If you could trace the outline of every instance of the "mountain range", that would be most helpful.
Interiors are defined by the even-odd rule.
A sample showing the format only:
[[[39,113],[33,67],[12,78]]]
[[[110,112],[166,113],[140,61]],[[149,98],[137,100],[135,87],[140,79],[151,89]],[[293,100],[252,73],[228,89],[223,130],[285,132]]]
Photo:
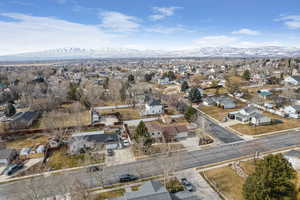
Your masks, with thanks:
[[[163,50],[142,50],[122,48],[112,48],[94,49],[72,48],[66,48],[54,49],[37,52],[26,53],[11,55],[0,56],[0,61],[22,61],[45,60],[53,60],[76,59],[85,59],[108,58],[146,58],[155,57],[159,58],[170,57],[231,57],[235,58],[240,57],[296,57],[300,56],[300,48],[272,46],[267,47],[249,48],[219,47],[210,47],[180,50],[169,51]]]

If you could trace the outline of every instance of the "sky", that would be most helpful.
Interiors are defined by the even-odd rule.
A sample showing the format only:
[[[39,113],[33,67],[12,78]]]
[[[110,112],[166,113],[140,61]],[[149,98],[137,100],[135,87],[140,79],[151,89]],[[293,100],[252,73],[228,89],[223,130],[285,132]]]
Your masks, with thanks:
[[[90,48],[94,49],[109,48],[116,48],[178,50],[205,47],[252,47],[273,46],[300,47],[300,0],[0,0],[0,55],[4,55],[60,48]]]

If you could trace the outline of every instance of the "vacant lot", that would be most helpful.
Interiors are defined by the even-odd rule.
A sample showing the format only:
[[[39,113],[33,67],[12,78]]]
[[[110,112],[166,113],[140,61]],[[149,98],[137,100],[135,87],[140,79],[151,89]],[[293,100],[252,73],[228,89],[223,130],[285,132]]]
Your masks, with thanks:
[[[277,115],[272,114],[265,112],[263,114],[269,117],[274,120],[278,121],[279,123],[274,124],[270,125],[260,126],[254,127],[256,126],[250,126],[247,124],[237,124],[230,127],[237,131],[238,131],[243,134],[252,135],[256,135],[273,132],[286,130],[289,129],[296,128],[300,127],[300,120],[294,119],[290,119],[281,117]]]
[[[140,114],[137,109],[131,108],[122,108],[120,109],[113,109],[99,110],[97,111],[101,114],[106,114],[119,112],[120,113],[123,120],[134,120],[139,119],[141,118]]]
[[[26,135],[19,137],[16,139],[6,142],[6,146],[10,148],[21,149],[25,147],[30,147],[39,145],[43,144],[43,145],[47,144],[49,138],[48,136],[35,134],[36,135]]]
[[[239,102],[237,102],[237,107],[233,109],[225,109],[214,106],[200,106],[199,109],[203,112],[215,119],[222,122],[229,112],[237,111],[238,110],[246,106],[246,104]]]
[[[47,163],[47,165],[51,168],[55,170],[77,167],[86,165],[102,163],[104,162],[105,158],[104,154],[98,154],[100,153],[94,154],[87,154],[89,153],[84,154],[74,155],[70,155],[68,154],[68,150],[66,147],[62,147],[51,155]]]
[[[242,188],[245,181],[245,178],[240,177],[230,166],[225,166],[227,167],[223,167],[214,169],[207,171],[204,172],[204,175],[216,186],[218,190],[222,193],[228,198],[234,200],[243,200],[242,192]],[[250,174],[254,171],[255,167],[254,162],[252,161],[249,161],[245,162],[241,162],[241,167],[242,167],[246,174]]]

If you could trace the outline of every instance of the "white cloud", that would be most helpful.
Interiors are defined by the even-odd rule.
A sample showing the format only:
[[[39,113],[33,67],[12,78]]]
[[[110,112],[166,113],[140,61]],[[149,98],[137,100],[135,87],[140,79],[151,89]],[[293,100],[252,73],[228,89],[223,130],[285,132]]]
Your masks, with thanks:
[[[196,40],[195,41],[196,44],[203,47],[213,47],[226,46],[230,46],[238,41],[238,39],[234,37],[224,36],[225,35],[221,35],[219,36],[208,36],[200,38]]]
[[[145,31],[148,32],[158,33],[165,34],[169,34],[179,32],[193,32],[193,31],[188,29],[181,25],[179,25],[172,27],[158,26],[148,27],[150,28],[145,28]]]
[[[176,10],[181,9],[183,8],[181,7],[154,7],[152,8],[155,14],[154,14],[150,16],[150,19],[155,21],[160,20],[161,20],[167,17],[172,16],[174,15]]]
[[[114,32],[130,32],[137,31],[141,25],[137,22],[141,21],[138,18],[131,16],[126,15],[118,12],[108,11],[106,12],[102,12],[100,13],[100,17],[102,20],[102,22],[101,27],[107,30]]]
[[[223,35],[218,35],[220,36],[208,36],[197,39],[194,42],[194,46],[201,47],[228,47],[247,48],[261,47],[268,46],[279,46],[283,45],[279,42],[274,41],[268,42],[262,42],[244,41],[237,37],[231,37]]]
[[[236,34],[247,35],[258,35],[261,33],[258,31],[252,30],[250,29],[245,28],[235,31],[233,31],[232,34]]]
[[[12,19],[9,21],[0,21],[0,25],[1,29],[0,34],[0,54],[4,55],[7,54],[34,51],[38,51],[47,49],[69,47],[96,48],[111,46],[113,45],[112,40],[112,36],[105,33],[96,25],[87,25],[75,23],[51,17],[38,17],[16,13],[0,13],[0,15]]]
[[[277,21],[282,21],[288,28],[293,29],[299,29],[300,27],[300,15],[290,15],[288,16],[282,16],[278,19],[274,20]]]

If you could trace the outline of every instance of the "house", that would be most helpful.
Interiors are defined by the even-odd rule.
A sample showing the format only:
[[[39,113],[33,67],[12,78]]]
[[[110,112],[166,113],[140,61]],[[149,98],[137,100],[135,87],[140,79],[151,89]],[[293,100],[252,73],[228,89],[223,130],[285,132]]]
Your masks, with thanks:
[[[14,149],[0,149],[0,165],[7,165],[11,163],[17,156],[17,151]]]
[[[170,193],[167,190],[159,181],[147,181],[142,185],[138,191],[130,192],[126,192],[123,197],[114,198],[108,199],[111,200],[148,200],[146,199],[153,200],[172,200]]]
[[[216,105],[216,104],[213,98],[211,97],[207,97],[202,99],[203,105],[208,106]]]
[[[170,83],[170,81],[168,77],[163,78],[159,79],[158,80],[158,84],[163,85],[171,84]]]
[[[291,150],[287,152],[286,152],[283,154],[284,158],[288,160],[292,165],[292,167],[296,170],[300,169],[300,151],[296,150]]]
[[[231,111],[228,115],[230,119],[234,119],[239,121],[242,122],[248,122],[252,119],[250,118],[256,115],[256,114],[260,114],[260,113],[255,107],[251,106],[248,106],[238,111],[232,112]]]
[[[273,94],[272,93],[272,92],[268,90],[259,90],[258,93],[261,97],[265,99]]]
[[[203,199],[197,196],[193,193],[184,191],[173,194],[168,192],[166,188],[158,181],[151,180],[146,182],[142,185],[141,185],[139,191],[127,192],[123,195],[125,196],[115,198],[111,198],[108,200],[198,200]]]
[[[251,124],[256,126],[263,125],[268,125],[272,123],[271,117],[270,119],[269,117],[262,115],[264,114],[258,113],[255,114],[255,115],[251,117],[251,121],[250,122]]]
[[[300,76],[289,76],[285,78],[284,81],[285,83],[293,85],[300,85]]]
[[[291,105],[289,106],[285,106],[283,110],[289,117],[294,118],[300,118],[300,105]]]
[[[235,103],[231,98],[227,97],[215,97],[213,98],[217,106],[221,107],[225,109],[231,109],[236,107],[236,104]]]
[[[10,127],[14,129],[24,129],[30,127],[33,123],[33,122],[37,120],[41,113],[33,111],[28,111],[17,115],[18,116],[14,117],[10,123]]]
[[[163,131],[163,129],[161,125],[157,123],[147,123],[146,126],[148,130],[150,137],[156,141],[163,142],[164,138]]]
[[[145,105],[144,115],[154,115],[163,114],[164,112],[164,106],[162,105],[160,100],[156,99],[150,99]]]
[[[169,142],[176,141],[184,139],[188,137],[188,130],[186,126],[184,125],[172,125],[168,126],[165,126],[163,129],[163,134],[166,142]]]
[[[71,140],[69,142],[69,147],[70,151],[73,151],[74,143],[79,143],[78,140],[81,140],[81,143],[80,141],[82,147],[86,147],[90,148],[97,147],[95,148],[100,147],[104,145],[106,149],[117,149],[122,147],[119,135],[117,132],[113,133],[104,133],[104,131],[95,131],[91,132],[84,132],[80,133],[72,134]]]

